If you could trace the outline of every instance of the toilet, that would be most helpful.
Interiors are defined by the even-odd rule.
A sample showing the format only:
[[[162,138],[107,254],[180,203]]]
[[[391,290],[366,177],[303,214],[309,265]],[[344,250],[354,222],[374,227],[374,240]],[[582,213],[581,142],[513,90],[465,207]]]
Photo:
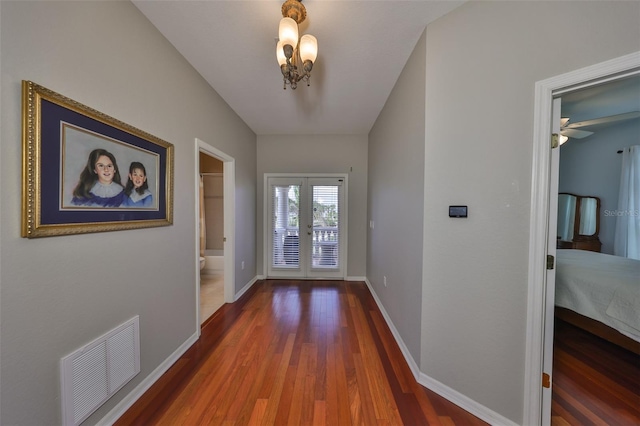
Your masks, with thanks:
[[[205,264],[205,257],[200,256],[200,270],[202,270],[204,268]]]

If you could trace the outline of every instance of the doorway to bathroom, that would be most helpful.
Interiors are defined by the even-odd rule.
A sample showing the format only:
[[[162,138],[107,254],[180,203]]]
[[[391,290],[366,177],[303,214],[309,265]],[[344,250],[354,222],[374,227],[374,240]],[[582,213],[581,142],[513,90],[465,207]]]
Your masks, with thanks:
[[[200,201],[200,291],[200,323],[204,322],[220,307],[224,304],[224,213],[223,162],[200,151],[199,157],[200,179],[199,195]]]
[[[233,277],[232,262],[230,254],[233,250],[232,232],[233,210],[233,159],[207,144],[196,139],[197,201],[196,217],[198,264],[198,286],[197,290],[198,300],[197,308],[198,314],[198,324],[202,325],[208,319],[225,303],[233,300]]]

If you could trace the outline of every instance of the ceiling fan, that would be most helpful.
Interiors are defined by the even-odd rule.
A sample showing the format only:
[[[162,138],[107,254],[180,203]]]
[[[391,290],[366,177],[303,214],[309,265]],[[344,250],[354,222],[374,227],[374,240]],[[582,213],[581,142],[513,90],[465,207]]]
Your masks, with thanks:
[[[608,116],[579,122],[570,124],[569,123],[570,118],[561,118],[561,135],[565,136],[569,138],[580,139],[584,138],[593,134],[593,131],[581,130],[581,128],[589,127],[597,125],[608,124],[635,118],[640,117],[640,111],[633,111],[631,112]]]

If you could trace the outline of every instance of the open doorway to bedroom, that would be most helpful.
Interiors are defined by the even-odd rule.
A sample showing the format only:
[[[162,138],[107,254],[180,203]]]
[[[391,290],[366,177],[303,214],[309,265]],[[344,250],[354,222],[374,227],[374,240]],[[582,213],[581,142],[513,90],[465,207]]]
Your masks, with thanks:
[[[530,229],[527,331],[527,352],[525,366],[525,398],[523,424],[551,424],[552,389],[558,384],[553,376],[553,341],[555,293],[557,268],[557,229],[556,225],[558,192],[559,149],[553,149],[557,144],[552,136],[561,134],[560,108],[554,108],[556,99],[581,89],[636,75],[640,72],[640,51],[537,82],[535,86],[534,129],[534,144],[532,176],[531,225]],[[585,412],[588,416],[597,412],[598,403],[591,400]],[[637,390],[631,392],[631,399],[637,400]],[[582,409],[587,407],[583,402]],[[555,172],[555,185],[553,176]]]
[[[619,222],[634,220],[628,214],[628,197],[635,198],[640,188],[631,189],[624,184],[626,151],[640,143],[640,73],[569,92],[561,96],[561,134],[569,138],[559,147],[558,222],[554,305],[553,374],[551,424],[583,424],[589,420],[598,419],[607,424],[640,423],[640,412],[636,403],[629,407],[627,402],[640,400],[640,387],[627,381],[628,376],[640,377],[640,322],[632,320],[633,312],[621,309],[612,309],[616,294],[622,295],[628,289],[632,294],[640,276],[640,260],[629,259],[619,245],[630,243]],[[627,264],[631,271],[632,280],[623,280]],[[640,312],[640,307],[630,303],[627,309]],[[635,164],[635,175],[640,171],[640,164]],[[618,278],[613,269],[622,273]]]

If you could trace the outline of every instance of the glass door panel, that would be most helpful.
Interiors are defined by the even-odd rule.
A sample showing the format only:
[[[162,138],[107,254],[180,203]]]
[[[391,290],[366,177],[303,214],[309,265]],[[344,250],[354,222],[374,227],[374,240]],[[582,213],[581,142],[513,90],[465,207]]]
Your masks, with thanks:
[[[284,276],[300,276],[302,269],[300,263],[300,193],[302,185],[301,178],[293,182],[286,179],[271,179],[269,183],[269,192],[270,230],[271,238],[269,254],[269,274]]]
[[[308,180],[311,199],[311,240],[310,263],[311,267],[310,276],[318,275],[323,276],[333,276],[335,272],[340,271],[341,267],[340,254],[341,250],[341,223],[340,219],[341,209],[342,182],[335,179],[316,179]]]

